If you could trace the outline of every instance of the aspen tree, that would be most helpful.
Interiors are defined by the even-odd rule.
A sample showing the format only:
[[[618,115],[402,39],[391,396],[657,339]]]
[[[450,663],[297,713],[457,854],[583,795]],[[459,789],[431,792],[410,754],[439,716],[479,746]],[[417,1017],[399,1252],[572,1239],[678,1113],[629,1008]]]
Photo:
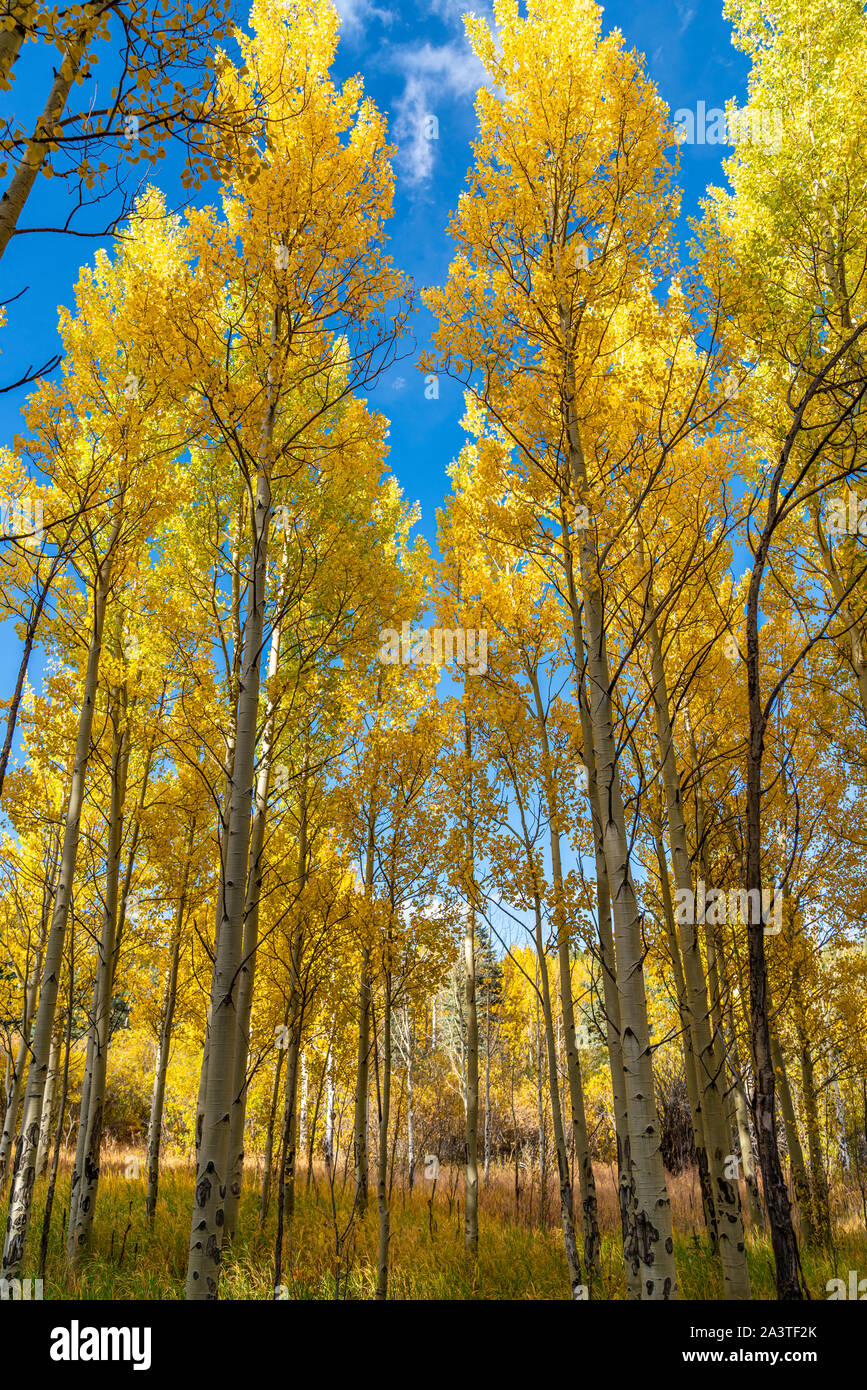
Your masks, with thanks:
[[[156,1213],[159,1183],[159,1169],[166,1084],[178,988],[178,977],[182,939],[187,903],[187,896],[197,819],[194,812],[191,816],[186,841],[178,901],[170,944],[170,955],[161,1009],[154,1073],[154,1080],[148,1128],[146,1157],[147,1173],[146,1216],[152,1222]]]
[[[536,649],[539,629],[527,619],[533,610],[533,586],[512,572],[485,572],[474,555],[467,576],[482,592],[481,617],[496,633],[497,652],[483,680],[489,699],[474,701],[475,714],[485,732],[487,758],[496,769],[502,767],[518,812],[519,824],[509,833],[520,846],[532,892],[528,893],[522,876],[516,875],[494,827],[505,829],[506,809],[492,804],[489,790],[479,776],[474,800],[477,821],[483,829],[485,852],[503,878],[507,895],[526,899],[535,920],[536,1073],[541,1181],[540,1205],[543,1222],[546,1208],[547,1154],[543,1080],[547,1074],[560,1192],[560,1213],[572,1297],[580,1298],[584,1287],[575,1236],[572,1187],[560,1094],[559,1068],[548,962],[542,939],[542,894],[549,891],[540,876],[535,839],[529,827],[528,790],[534,783],[527,769],[533,742],[538,739],[539,788],[548,810],[560,984],[567,1001],[560,1005],[573,1027],[573,1050],[567,1068],[576,1152],[580,1163],[582,1195],[586,1184],[590,1200],[583,1204],[589,1278],[594,1276],[594,1252],[598,1252],[599,1234],[595,1219],[595,1201],[572,1008],[571,977],[562,869],[559,852],[559,809],[552,800],[554,775],[548,750],[546,718],[541,714]],[[520,688],[518,672],[529,688]],[[529,630],[521,631],[522,620]]]
[[[478,1132],[479,1086],[478,1061],[479,1036],[477,1006],[475,848],[475,818],[473,808],[473,788],[472,769],[473,747],[471,712],[464,710],[464,731],[466,766],[466,890],[468,898],[465,921],[463,951],[466,1021],[466,1161],[465,1184],[465,1246],[469,1254],[476,1256],[478,1249]]]
[[[89,640],[51,925],[48,931],[29,1079],[20,1134],[19,1157],[4,1250],[4,1272],[17,1270],[26,1241],[41,1110],[58,992],[58,971],[63,954],[79,846],[84,794],[103,656],[103,633],[110,596],[117,587],[114,569],[141,552],[168,510],[173,475],[164,460],[176,452],[175,420],[167,409],[160,419],[152,407],[166,380],[146,342],[131,342],[141,325],[143,303],[164,297],[173,271],[170,236],[153,235],[148,226],[134,230],[114,265],[100,252],[94,270],[82,271],[76,290],[76,313],[61,312],[61,330],[70,359],[63,386],[44,384],[28,404],[28,422],[33,432],[32,450],[52,479],[56,495],[76,515],[75,550],[89,610]],[[132,354],[142,377],[123,370]]]
[[[379,1236],[377,1254],[377,1268],[376,1301],[383,1301],[387,1298],[390,1236],[390,1215],[387,1190],[388,1136],[391,1111],[392,1053],[392,972],[387,963],[383,972],[382,991],[382,1040],[381,1049],[376,1045],[375,1055],[379,1119],[377,1165],[377,1203],[379,1223]],[[386,961],[390,959],[390,934],[387,929],[385,945]],[[374,1020],[375,1040],[377,1026]]]
[[[425,295],[441,322],[435,338],[445,369],[472,385],[477,362],[482,383],[473,385],[479,405],[539,468],[564,476],[571,506],[583,505],[590,481],[581,429],[592,439],[602,406],[593,372],[603,334],[630,284],[658,273],[666,257],[661,230],[674,211],[661,151],[668,140],[663,113],[649,89],[636,96],[641,80],[632,60],[621,53],[616,36],[599,40],[599,11],[589,3],[538,2],[521,21],[516,6],[505,1],[495,8],[499,47],[482,21],[468,20],[469,37],[504,96],[479,95],[478,107],[482,131],[472,183],[453,225],[459,249],[446,290]],[[588,527],[577,546],[585,622],[586,670],[604,858],[611,890],[629,1138],[625,1166],[635,1179],[625,1244],[635,1292],[652,1299],[677,1296],[670,1211],[659,1147],[643,978],[641,933],[615,749],[604,604],[594,544]],[[542,380],[544,407],[554,396],[554,419],[533,418]],[[602,246],[592,265],[584,239],[596,231]],[[610,184],[598,171],[616,163],[619,177]],[[628,89],[629,115],[613,116]],[[502,255],[503,236],[510,237],[512,261]],[[604,88],[611,100],[603,106],[596,97]],[[596,321],[585,313],[591,294]],[[548,102],[553,72],[556,100]]]
[[[214,968],[202,1128],[187,1277],[187,1298],[209,1300],[218,1297],[224,1202],[230,1179],[229,1150],[237,1032],[237,986],[247,882],[273,481],[291,450],[303,456],[312,429],[363,381],[371,380],[387,359],[397,321],[379,330],[372,307],[380,295],[398,291],[399,282],[378,254],[383,222],[390,210],[391,176],[379,118],[369,101],[361,105],[358,81],[336,91],[327,76],[336,41],[336,17],[331,7],[313,0],[277,17],[258,4],[251,13],[256,39],[240,38],[245,70],[222,69],[225,91],[252,116],[261,91],[268,94],[264,117],[270,145],[267,162],[250,142],[243,155],[258,179],[244,183],[235,168],[224,201],[227,224],[218,237],[236,286],[255,285],[256,313],[243,310],[237,326],[256,388],[248,397],[247,433],[238,431],[233,383],[220,381],[201,341],[185,344],[188,357],[185,376],[202,409],[234,449],[241,472],[249,476],[251,537],[235,742],[222,875],[225,886]],[[213,252],[206,223],[192,222],[191,253],[200,239],[206,261],[190,291],[204,317]],[[331,156],[328,192],[308,197],[310,159],[324,160],[324,138]],[[311,369],[325,374],[325,387],[319,402],[292,401]],[[315,222],[317,238],[329,238],[330,254],[323,260],[309,239]],[[228,327],[216,315],[211,324],[214,347]],[[370,341],[355,347],[349,339],[368,330]],[[242,249],[230,244],[236,232],[244,239]],[[295,1088],[291,1056],[286,1083]],[[260,331],[264,315],[270,327],[266,338]]]
[[[109,811],[104,908],[94,993],[94,1013],[91,1029],[91,1067],[87,1109],[80,1117],[80,1129],[83,1133],[81,1165],[78,1171],[78,1188],[73,1174],[73,1192],[68,1245],[68,1252],[73,1265],[79,1260],[89,1241],[97,1196],[99,1161],[111,1015],[112,986],[118,916],[118,899],[130,733],[125,691],[116,685],[110,696],[110,719],[112,727],[111,798]]]
[[[740,145],[727,166],[734,194],[714,193],[703,231],[707,262],[721,265],[726,312],[737,321],[745,359],[757,363],[754,383],[738,410],[757,443],[757,472],[749,511],[753,524],[743,660],[747,690],[749,730],[745,759],[746,801],[746,887],[761,892],[763,855],[762,766],[768,722],[782,686],[821,637],[809,631],[798,654],[772,684],[763,680],[760,609],[765,580],[790,514],[820,496],[823,484],[856,478],[862,467],[856,450],[851,462],[837,460],[867,392],[861,336],[867,327],[858,285],[864,272],[863,236],[852,236],[845,189],[851,185],[864,109],[830,75],[848,69],[848,57],[864,51],[863,16],[854,3],[808,15],[776,2],[761,10],[750,0],[734,0],[728,11],[736,23],[734,42],[752,56],[751,98],[777,109],[790,135],[778,142]],[[756,1130],[780,1299],[800,1300],[803,1296],[797,1246],[776,1138],[775,1075],[767,1003],[768,977],[762,921],[752,914],[748,930],[751,1027],[756,1087]],[[818,343],[809,329],[816,302],[836,304],[827,332]],[[862,566],[834,601],[833,617],[858,584]],[[773,31],[773,45],[762,42]]]
[[[252,825],[250,836],[248,875],[244,915],[244,931],[238,990],[233,1096],[229,1142],[230,1179],[224,1207],[224,1240],[234,1238],[243,1174],[244,1152],[244,1126],[246,1114],[248,1048],[259,931],[259,901],[263,871],[263,851],[278,702],[275,696],[267,698],[259,764],[255,788]],[[274,690],[277,677],[280,653],[281,628],[279,618],[273,625],[266,683]],[[285,600],[285,583],[278,583],[276,597],[278,614]],[[286,553],[284,542],[281,570],[285,582]]]
[[[559,1177],[561,1220],[572,1299],[580,1299],[582,1291],[582,1273],[574,1229],[572,1184],[570,1179],[560,1094],[548,965],[542,935],[540,900],[537,891],[533,899],[536,955],[541,985],[540,992],[545,1027],[546,1053],[554,1135]],[[522,806],[521,809],[522,831],[528,853],[533,855]]]
[[[573,1141],[579,1164],[583,1214],[585,1261],[590,1280],[601,1275],[596,1192],[587,1130],[572,990],[571,968],[559,829],[560,817],[556,795],[545,713],[543,709],[537,670],[528,663],[527,672],[533,693],[536,721],[541,747],[544,792],[547,805],[553,882],[556,911],[560,993],[565,1039],[567,1072],[572,1118]]]
[[[36,1180],[44,1176],[47,1170],[51,1143],[55,1096],[60,1066],[60,1038],[56,1033],[53,1039],[49,1056],[49,1063],[44,1094],[35,1172]]]
[[[697,922],[689,923],[684,912],[678,925],[693,1057],[696,1065],[701,1104],[702,1128],[708,1147],[707,1155],[713,1213],[727,1297],[737,1299],[749,1298],[750,1288],[738,1184],[725,1170],[731,1147],[722,1089],[725,1073],[718,1027],[711,1027],[711,1015],[699,945]],[[674,739],[660,637],[650,579],[646,587],[647,632],[660,767],[665,796],[676,888],[692,892],[692,875],[682,803],[682,791],[675,761]]]
[[[24,992],[23,1011],[20,1028],[20,1040],[6,1087],[6,1104],[2,1134],[0,1138],[0,1191],[4,1189],[8,1172],[8,1160],[15,1134],[22,1086],[26,1068],[30,1035],[35,1012],[41,968],[42,948],[40,944],[35,954]]]
[[[84,795],[84,783],[90,751],[100,653],[114,552],[121,529],[121,511],[116,507],[104,554],[98,557],[94,578],[92,627],[84,680],[74,766],[68,798],[56,896],[46,945],[18,1149],[16,1155],[16,1171],[10,1200],[2,1265],[5,1279],[17,1278],[27,1238],[43,1098],[55,1021],[54,1017],[79,840],[79,828]]]

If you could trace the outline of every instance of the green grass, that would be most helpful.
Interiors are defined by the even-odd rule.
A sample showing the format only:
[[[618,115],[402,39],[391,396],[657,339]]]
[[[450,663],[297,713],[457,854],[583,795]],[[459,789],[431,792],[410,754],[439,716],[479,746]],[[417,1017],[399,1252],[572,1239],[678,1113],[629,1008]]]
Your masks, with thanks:
[[[441,1186],[434,1196],[432,1220],[424,1183],[411,1194],[396,1187],[392,1199],[389,1296],[394,1299],[483,1300],[563,1299],[569,1295],[566,1267],[553,1199],[546,1229],[529,1221],[525,1209],[516,1222],[509,1174],[497,1174],[481,1195],[479,1261],[466,1259],[460,1187],[452,1198]],[[161,1178],[158,1211],[152,1224],[145,1219],[145,1182],[125,1180],[122,1169],[103,1170],[91,1249],[74,1272],[68,1267],[63,1246],[70,1177],[62,1172],[58,1180],[44,1288],[45,1299],[173,1300],[183,1298],[193,1181],[189,1168],[167,1166]],[[315,1189],[300,1182],[291,1234],[287,1230],[282,1278],[291,1299],[321,1300],[335,1297],[335,1236],[329,1191],[320,1172]],[[276,1205],[274,1199],[264,1231],[258,1225],[258,1192],[254,1173],[249,1174],[242,1200],[238,1239],[224,1257],[221,1297],[240,1300],[271,1299],[273,1290]],[[722,1297],[721,1273],[692,1217],[694,1203],[676,1179],[671,1185],[680,1298],[706,1301]],[[867,1236],[851,1217],[838,1228],[834,1253],[803,1249],[802,1266],[812,1298],[825,1299],[827,1281],[855,1269],[867,1276]],[[375,1293],[378,1223],[374,1196],[367,1218],[353,1222],[340,1272],[342,1298],[371,1299]],[[603,1279],[593,1296],[608,1299],[625,1299],[620,1242],[611,1205],[601,1201]],[[769,1238],[749,1235],[748,1252],[754,1299],[772,1299],[776,1296]],[[44,1180],[36,1185],[28,1251],[21,1277],[35,1277],[45,1191]],[[352,1213],[349,1187],[336,1195],[338,1227],[342,1233]]]

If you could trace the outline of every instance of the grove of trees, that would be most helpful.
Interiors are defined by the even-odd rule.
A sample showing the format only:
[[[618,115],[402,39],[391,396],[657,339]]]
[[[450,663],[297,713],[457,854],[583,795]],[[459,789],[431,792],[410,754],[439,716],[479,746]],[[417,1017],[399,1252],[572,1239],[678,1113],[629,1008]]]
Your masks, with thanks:
[[[60,178],[119,235],[81,270],[57,368],[29,375],[18,435],[0,453],[5,536],[0,545],[0,614],[17,632],[18,661],[5,674],[0,782],[0,1191],[4,1204],[3,1280],[45,1275],[61,1296],[91,1296],[96,1258],[122,1269],[118,1212],[156,1272],[153,1297],[243,1296],[287,1297],[449,1297],[404,1271],[409,1240],[429,1248],[459,1226],[461,1279],[514,1264],[508,1240],[539,1239],[554,1273],[543,1297],[805,1299],[867,1252],[867,968],[864,786],[867,782],[867,96],[867,19],[857,1],[726,0],[734,42],[750,59],[750,108],[781,113],[782,141],[740,138],[682,247],[678,144],[669,106],[593,0],[494,0],[495,26],[470,15],[466,34],[486,73],[467,183],[448,226],[454,254],[444,283],[417,290],[387,253],[395,178],[386,120],[356,79],[331,79],[340,23],[330,0],[255,1],[246,28],[215,7],[90,2],[65,9],[9,1],[0,38],[0,87],[14,95],[19,52],[45,45],[59,63],[35,129],[6,121],[0,257],[39,178]],[[389,422],[368,397],[410,342],[420,303],[434,320],[417,369],[461,384],[464,437],[434,535],[426,539],[389,463]],[[155,181],[129,199],[119,169],[178,151],[193,201],[176,213]],[[73,99],[119,24],[116,101],[106,111]]]

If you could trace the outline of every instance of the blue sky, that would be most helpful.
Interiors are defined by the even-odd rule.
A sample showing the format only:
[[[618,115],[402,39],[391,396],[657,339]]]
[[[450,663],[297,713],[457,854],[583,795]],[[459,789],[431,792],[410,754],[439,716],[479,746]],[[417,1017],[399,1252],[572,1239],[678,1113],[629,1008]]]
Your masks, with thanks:
[[[481,0],[432,0],[432,4],[377,4],[370,0],[337,0],[344,27],[336,70],[340,76],[361,71],[368,92],[389,115],[390,133],[398,146],[397,185],[391,251],[395,260],[418,285],[443,283],[453,253],[445,228],[467,175],[476,128],[474,98],[484,73],[465,41],[461,16],[469,9],[488,18],[491,8]],[[620,0],[603,8],[603,32],[619,27],[628,47],[646,55],[648,73],[673,111],[705,101],[707,108],[723,108],[729,97],[745,103],[748,60],[732,46],[730,25],[722,18],[722,0],[707,3]],[[441,378],[439,400],[425,400],[423,380],[410,359],[397,367],[369,397],[392,420],[390,463],[410,499],[421,502],[423,532],[433,540],[436,528],[435,512],[450,487],[444,471],[463,445],[461,388]],[[731,152],[729,145],[683,145],[680,181],[683,188],[683,236],[709,183],[725,183],[720,160]],[[416,318],[418,350],[424,349],[434,321],[422,308]],[[423,120],[426,113],[437,116],[438,140],[423,139]]]
[[[413,0],[336,0],[343,28],[334,74],[338,80],[360,71],[368,93],[388,115],[391,135],[398,147],[396,197],[390,251],[395,261],[419,287],[444,281],[452,251],[445,227],[467,175],[475,132],[474,97],[484,75],[465,40],[461,16],[468,8],[489,16],[486,0],[433,0],[425,6]],[[647,70],[671,108],[724,107],[727,99],[746,100],[747,59],[732,46],[730,25],[722,17],[722,2],[618,0],[604,7],[603,30],[621,29],[627,48],[646,54]],[[436,526],[435,513],[448,491],[447,467],[461,448],[462,395],[457,387],[441,377],[439,400],[427,400],[414,360],[427,345],[432,319],[420,308],[409,353],[370,393],[371,404],[391,418],[390,463],[409,500],[421,503],[421,530],[433,542]],[[57,305],[71,303],[78,270],[105,241],[45,235],[16,236],[3,259],[5,299],[30,287],[8,310],[8,327],[0,335],[0,385],[18,379],[29,365],[42,364],[58,348]],[[720,162],[731,150],[727,145],[694,144],[682,146],[680,180],[684,192],[682,236],[708,184],[724,182]],[[65,194],[57,182],[40,181],[21,220],[25,227],[56,224],[66,216]],[[15,113],[41,106],[45,90],[45,55],[36,52],[23,60],[15,91]],[[17,642],[9,624],[0,627],[0,694],[10,694],[18,661]],[[10,445],[21,424],[22,391],[0,395],[0,442]],[[158,172],[170,202],[180,199],[171,159]],[[438,122],[438,139],[424,138],[424,117],[433,115]],[[202,202],[214,199],[213,188],[200,194]]]

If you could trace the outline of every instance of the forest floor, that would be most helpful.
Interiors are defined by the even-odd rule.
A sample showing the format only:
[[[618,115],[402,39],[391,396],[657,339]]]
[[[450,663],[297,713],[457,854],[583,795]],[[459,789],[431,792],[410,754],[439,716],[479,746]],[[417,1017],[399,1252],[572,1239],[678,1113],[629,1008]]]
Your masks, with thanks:
[[[465,1259],[461,1171],[442,1169],[436,1186],[421,1179],[411,1192],[396,1182],[392,1191],[389,1298],[419,1300],[558,1300],[569,1296],[556,1193],[551,1183],[545,1226],[541,1221],[538,1183],[523,1187],[516,1206],[513,1171],[498,1169],[481,1188],[478,1262]],[[92,1249],[75,1272],[68,1269],[64,1248],[70,1172],[62,1169],[58,1178],[44,1282],[44,1299],[170,1300],[183,1298],[193,1184],[192,1169],[184,1162],[168,1163],[161,1174],[157,1212],[152,1226],[145,1216],[145,1180],[125,1177],[126,1157],[103,1161]],[[308,1300],[373,1298],[375,1290],[378,1225],[375,1187],[366,1218],[352,1220],[351,1184],[335,1183],[334,1202],[324,1169],[318,1167],[308,1188],[305,1173],[299,1180],[293,1221],[284,1227],[283,1298]],[[233,1300],[265,1300],[273,1298],[276,1227],[276,1190],[264,1228],[259,1227],[259,1180],[252,1163],[242,1197],[238,1239],[225,1258],[220,1295]],[[704,1234],[695,1172],[670,1178],[680,1298],[706,1301],[722,1297],[721,1274]],[[848,1270],[867,1271],[867,1239],[858,1191],[834,1192],[835,1238],[833,1251],[802,1248],[802,1269],[812,1298],[824,1300],[829,1279],[848,1279]],[[617,1213],[610,1170],[597,1166],[603,1275],[592,1296],[603,1299],[625,1299]],[[753,1299],[775,1298],[771,1242],[763,1233],[747,1233]],[[36,1278],[46,1180],[36,1183],[28,1253],[21,1276]]]

